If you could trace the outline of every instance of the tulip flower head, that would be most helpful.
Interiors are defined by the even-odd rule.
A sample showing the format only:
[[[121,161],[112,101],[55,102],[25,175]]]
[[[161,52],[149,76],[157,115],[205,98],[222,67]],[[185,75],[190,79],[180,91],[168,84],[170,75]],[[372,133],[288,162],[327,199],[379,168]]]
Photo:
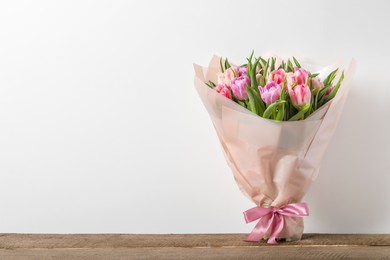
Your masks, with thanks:
[[[305,84],[301,84],[293,86],[288,85],[288,90],[291,101],[294,107],[298,109],[299,110],[304,106],[308,104],[310,104],[312,95],[309,87]]]
[[[227,86],[228,87],[230,87],[231,83],[232,80],[236,77],[237,73],[237,68],[235,67],[231,67],[227,69],[222,73],[219,73],[217,77],[217,83],[219,84],[223,84]]]
[[[246,89],[246,87],[251,85],[251,83],[249,78],[247,75],[243,75],[241,76],[236,78],[232,80],[231,85],[231,89],[235,97],[240,100],[246,100],[248,99],[248,95]]]
[[[240,77],[240,76],[247,75],[248,67],[246,66],[238,66],[237,69],[237,76]]]
[[[282,89],[281,85],[276,83],[275,81],[272,81],[263,87],[260,87],[259,85],[259,89],[261,96],[262,100],[268,105],[273,103],[280,98],[280,96]]]
[[[286,73],[285,72],[283,69],[278,69],[280,70],[276,70],[272,72],[271,72],[269,80],[275,82],[277,84],[282,84],[285,78]]]
[[[329,95],[332,91],[334,88],[334,86],[330,86],[326,91],[325,95]]]
[[[311,83],[312,91],[313,95],[316,95],[320,90],[324,88],[324,85],[318,77],[316,77],[311,79]]]
[[[232,96],[231,91],[226,85],[220,84],[218,85],[213,89],[215,90],[219,93],[227,98],[232,99]]]

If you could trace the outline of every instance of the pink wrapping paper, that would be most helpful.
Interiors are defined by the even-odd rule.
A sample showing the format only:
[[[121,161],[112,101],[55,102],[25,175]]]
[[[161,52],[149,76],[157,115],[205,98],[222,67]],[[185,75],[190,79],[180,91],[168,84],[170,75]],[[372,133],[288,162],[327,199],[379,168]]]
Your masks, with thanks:
[[[228,164],[232,170],[236,182],[242,192],[258,206],[263,207],[280,207],[290,203],[301,202],[311,184],[316,178],[320,168],[320,164],[329,143],[338,123],[349,89],[352,78],[356,68],[356,63],[353,59],[345,73],[345,77],[335,98],[316,111],[304,121],[280,122],[262,118],[209,88],[204,82],[211,80],[216,82],[216,76],[219,71],[219,57],[215,56],[211,60],[208,68],[204,68],[198,65],[194,65],[195,73],[195,87],[201,99],[209,114],[219,139]],[[301,238],[303,231],[303,218],[285,217],[285,226],[277,238],[289,240],[297,240]],[[330,66],[320,69],[302,63],[303,67],[315,72],[321,71],[320,77],[340,66]]]

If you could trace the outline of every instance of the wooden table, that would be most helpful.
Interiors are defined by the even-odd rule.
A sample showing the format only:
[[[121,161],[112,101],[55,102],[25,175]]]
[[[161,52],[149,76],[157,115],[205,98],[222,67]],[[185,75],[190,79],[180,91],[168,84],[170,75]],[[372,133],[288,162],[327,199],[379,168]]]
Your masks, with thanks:
[[[0,234],[0,259],[135,259],[261,259],[390,259],[390,234],[377,235],[347,234],[305,234],[302,240],[297,242],[286,242],[275,245],[269,245],[264,242],[256,243],[243,242],[245,234],[191,234],[157,235],[107,234],[18,234]]]

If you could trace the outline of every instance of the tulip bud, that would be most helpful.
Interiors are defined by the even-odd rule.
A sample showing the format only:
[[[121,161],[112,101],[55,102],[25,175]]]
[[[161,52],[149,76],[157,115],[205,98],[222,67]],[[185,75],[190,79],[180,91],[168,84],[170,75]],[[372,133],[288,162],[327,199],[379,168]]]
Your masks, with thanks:
[[[256,76],[256,80],[257,80],[259,86],[263,87],[265,85],[265,81],[263,76],[261,74],[257,74]]]
[[[232,99],[232,97],[231,90],[229,88],[222,84],[217,85],[214,89],[215,90],[227,98]]]
[[[305,84],[300,84],[293,87],[289,85],[288,88],[289,95],[293,106],[299,110],[304,106],[308,104],[310,104],[311,98],[311,92],[309,87]]]
[[[320,90],[324,88],[324,85],[319,78],[315,77],[317,78],[312,78],[311,81],[311,87],[313,95],[316,95]]]

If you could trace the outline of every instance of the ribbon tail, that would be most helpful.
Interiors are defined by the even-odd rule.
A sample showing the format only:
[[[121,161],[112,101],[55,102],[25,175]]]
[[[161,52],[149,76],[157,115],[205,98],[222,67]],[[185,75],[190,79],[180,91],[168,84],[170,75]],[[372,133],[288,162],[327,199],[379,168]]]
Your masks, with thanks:
[[[274,219],[272,230],[271,234],[267,242],[269,244],[277,244],[276,237],[280,234],[283,229],[284,225],[284,216],[277,214],[275,214]]]
[[[269,214],[267,215],[266,215],[259,220],[255,227],[252,231],[247,237],[244,241],[249,242],[258,242],[261,240],[272,225],[273,221],[273,214]]]

